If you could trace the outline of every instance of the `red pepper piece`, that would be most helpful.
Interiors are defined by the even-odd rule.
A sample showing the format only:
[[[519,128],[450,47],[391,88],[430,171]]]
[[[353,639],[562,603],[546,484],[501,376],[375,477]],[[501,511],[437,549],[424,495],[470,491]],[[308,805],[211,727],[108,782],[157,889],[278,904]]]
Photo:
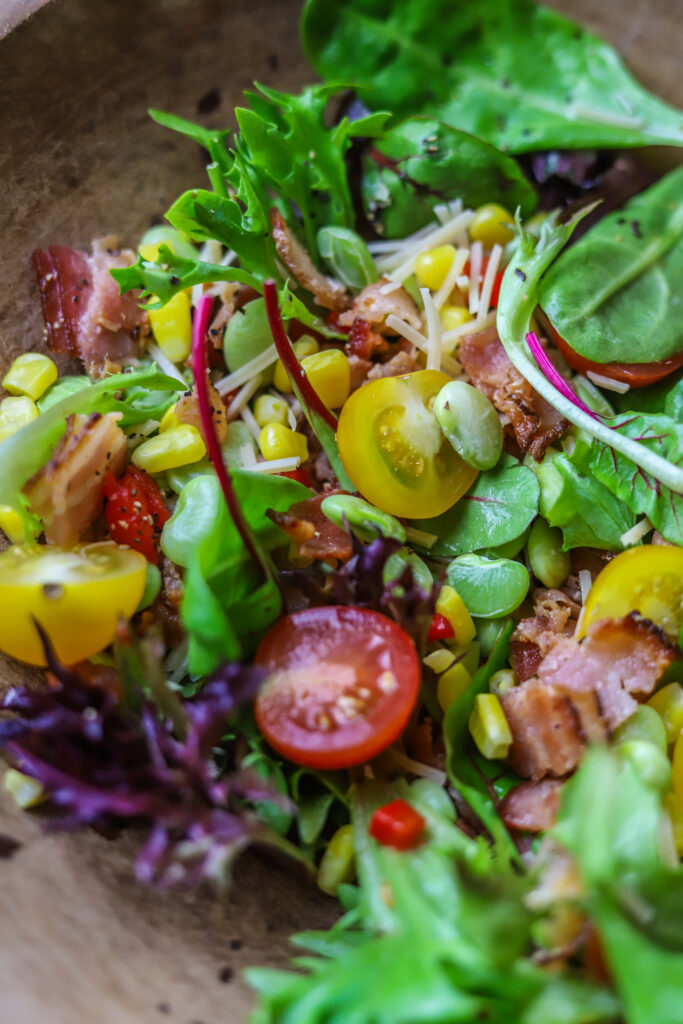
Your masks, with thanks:
[[[312,481],[309,472],[304,468],[300,468],[291,471],[283,472],[278,475],[297,481],[312,489]]]
[[[425,818],[420,814],[407,802],[401,799],[397,799],[377,809],[373,815],[369,827],[369,833],[382,845],[389,846],[402,850],[412,849],[419,844],[426,822]]]
[[[454,630],[449,620],[443,614],[435,613],[432,618],[428,634],[428,641],[434,641],[444,639],[450,639],[454,637]]]

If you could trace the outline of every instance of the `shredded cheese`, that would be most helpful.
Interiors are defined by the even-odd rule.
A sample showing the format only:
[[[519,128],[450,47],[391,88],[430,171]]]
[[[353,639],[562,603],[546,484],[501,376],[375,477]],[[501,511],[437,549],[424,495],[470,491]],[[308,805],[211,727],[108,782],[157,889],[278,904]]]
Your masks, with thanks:
[[[482,284],[476,320],[479,324],[485,318],[489,311],[490,300],[496,276],[497,275],[503,251],[501,245],[495,244],[491,252]]]
[[[406,539],[412,543],[424,548],[429,549],[435,544],[439,536],[413,527],[406,527]]]
[[[584,569],[579,571],[579,583],[581,591],[582,600],[582,604],[585,605],[587,599],[592,586],[592,577],[589,570]]]
[[[474,316],[479,310],[479,297],[480,293],[479,284],[480,279],[483,255],[483,248],[482,243],[477,241],[472,244],[470,258],[469,305],[469,313]]]
[[[298,468],[301,462],[298,456],[284,458],[275,460],[269,460],[255,463],[244,467],[250,471],[265,474],[278,474],[284,472],[290,472]]]
[[[397,290],[402,287],[402,281],[395,281],[391,280],[386,283],[380,287],[380,293],[384,295],[392,292]]]
[[[620,542],[623,547],[629,547],[634,545],[650,532],[654,529],[653,525],[646,516],[642,519],[631,528],[620,536]]]
[[[589,380],[598,387],[620,394],[625,394],[630,390],[630,386],[627,382],[615,380],[589,370],[586,375]]]
[[[258,441],[261,430],[254,416],[246,405],[240,412],[240,417],[246,425],[254,438]]]
[[[424,352],[428,352],[428,343],[426,337],[409,324],[393,313],[387,316],[385,322],[386,326],[394,330],[400,335],[413,344],[419,349]]]
[[[271,345],[266,350],[232,373],[220,379],[215,386],[219,394],[224,395],[246,383],[273,363],[277,361],[278,356],[275,346]]]
[[[427,355],[426,370],[439,370],[441,365],[442,330],[438,311],[436,307],[429,288],[425,287],[420,289],[424,305],[427,331]]]
[[[261,375],[257,374],[252,380],[248,382],[239,390],[226,409],[226,416],[228,420],[235,418],[245,407],[260,386],[262,381]]]
[[[167,375],[181,381],[186,385],[186,381],[178,367],[168,359],[156,343],[152,342],[148,342],[146,347],[148,352],[153,358],[159,368]]]
[[[469,256],[469,250],[465,248],[456,250],[448,272],[441,286],[435,294],[433,298],[434,304],[437,310],[440,310],[447,301],[458,281]]]
[[[465,210],[445,224],[441,225],[419,240],[405,255],[402,263],[389,272],[388,276],[393,280],[403,281],[414,272],[415,264],[417,257],[426,250],[438,247],[442,245],[452,243],[461,231],[465,230],[473,221],[475,214],[470,210]]]
[[[492,310],[480,321],[475,320],[464,323],[457,327],[443,333],[442,338],[442,343],[445,348],[452,352],[457,340],[465,335],[477,333],[491,326],[495,325],[496,319],[496,311]]]

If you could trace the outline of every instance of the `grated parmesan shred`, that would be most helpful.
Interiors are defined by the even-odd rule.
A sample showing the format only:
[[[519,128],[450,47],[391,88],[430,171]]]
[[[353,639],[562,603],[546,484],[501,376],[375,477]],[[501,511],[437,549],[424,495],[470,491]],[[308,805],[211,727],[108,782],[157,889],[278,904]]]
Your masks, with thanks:
[[[495,244],[491,251],[483,281],[479,301],[479,305],[476,318],[477,323],[480,324],[487,315],[489,311],[490,300],[495,280],[501,260],[503,251],[501,245]]]
[[[246,383],[273,363],[278,359],[277,351],[274,345],[270,345],[266,350],[232,373],[220,379],[215,386],[219,394],[224,395]]]
[[[442,284],[433,297],[434,304],[437,310],[440,310],[447,301],[451,293],[456,286],[466,262],[470,255],[469,250],[465,248],[456,250],[448,272]]]
[[[248,428],[253,437],[258,441],[260,435],[261,429],[252,413],[246,405],[241,411],[239,415]]]
[[[441,366],[442,344],[442,333],[439,315],[429,288],[425,287],[420,289],[424,304],[427,332],[427,355],[426,370],[439,370]]]
[[[586,376],[595,386],[620,394],[625,394],[630,390],[630,386],[627,382],[614,380],[610,378],[589,370],[586,372]]]
[[[654,529],[653,525],[647,517],[645,516],[631,528],[620,536],[620,542],[623,547],[629,547],[634,545]]]
[[[470,258],[469,304],[469,311],[472,316],[478,313],[479,309],[480,294],[479,281],[481,273],[483,254],[483,248],[482,243],[477,241],[472,244]]]
[[[469,227],[475,216],[474,212],[470,210],[465,210],[445,224],[438,227],[422,238],[404,254],[403,262],[391,269],[387,266],[380,268],[378,262],[378,269],[388,273],[389,279],[403,281],[414,272],[416,259],[423,251],[454,242],[462,231]]]
[[[280,459],[257,462],[252,465],[243,467],[252,472],[258,472],[264,474],[279,474],[283,472],[291,472],[299,467],[301,460],[298,456],[293,456]]]
[[[148,352],[152,357],[160,370],[167,375],[181,381],[187,386],[187,383],[178,367],[168,359],[156,343],[149,341],[146,347]]]
[[[242,411],[261,385],[262,381],[261,374],[257,374],[239,390],[226,409],[226,416],[228,420],[232,420]]]

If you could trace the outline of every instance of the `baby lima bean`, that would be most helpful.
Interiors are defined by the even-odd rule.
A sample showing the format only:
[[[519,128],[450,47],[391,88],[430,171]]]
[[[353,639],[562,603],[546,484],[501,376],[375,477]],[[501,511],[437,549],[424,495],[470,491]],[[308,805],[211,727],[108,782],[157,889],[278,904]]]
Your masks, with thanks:
[[[564,584],[571,570],[571,562],[569,553],[562,550],[562,532],[559,528],[550,526],[540,515],[532,525],[527,544],[527,551],[531,568],[535,576],[548,588],[557,588]]]
[[[487,470],[496,465],[502,452],[503,438],[502,429],[498,415],[492,403],[477,389],[462,381],[451,381],[442,388],[435,401],[434,412],[442,431],[452,446],[465,462],[479,470]]]

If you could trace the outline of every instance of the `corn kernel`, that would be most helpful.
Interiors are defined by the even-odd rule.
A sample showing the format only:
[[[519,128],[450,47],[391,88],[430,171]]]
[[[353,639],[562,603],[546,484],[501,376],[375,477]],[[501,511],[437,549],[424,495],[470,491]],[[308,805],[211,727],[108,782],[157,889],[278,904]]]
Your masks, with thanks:
[[[268,460],[297,457],[303,462],[308,458],[308,448],[306,436],[278,423],[270,423],[263,427],[259,436],[259,446],[264,457]]]
[[[673,841],[679,858],[683,858],[683,807],[681,807],[674,793],[670,792],[664,796],[664,808],[670,817]]]
[[[287,424],[289,407],[286,401],[279,397],[268,394],[262,394],[256,400],[254,406],[254,415],[257,422],[260,427],[264,427],[271,423]]]
[[[444,647],[440,647],[426,655],[423,659],[423,663],[438,675],[444,672],[452,665],[455,660],[455,655],[453,651]]]
[[[440,319],[443,330],[449,331],[457,328],[474,319],[466,307],[447,304],[440,309]]]
[[[191,321],[190,301],[186,292],[179,292],[165,304],[162,308],[149,310],[150,325],[155,339],[164,355],[173,363],[178,363],[184,361],[190,353],[192,328]]]
[[[40,415],[38,409],[33,400],[27,396],[13,396],[3,399],[0,403],[0,443],[6,440]]]
[[[472,677],[461,661],[448,668],[440,677],[437,684],[437,700],[444,713],[465,691],[471,682]]]
[[[47,356],[41,353],[27,352],[16,358],[2,381],[3,387],[12,395],[25,395],[36,402],[57,379],[58,373],[55,363]]]
[[[22,543],[24,539],[25,534],[22,517],[15,509],[6,504],[0,504],[0,528],[12,543]]]
[[[319,888],[330,895],[335,895],[340,884],[352,882],[355,876],[353,829],[352,825],[348,824],[339,828],[331,838],[324,853],[318,869],[317,882]]]
[[[167,242],[160,241],[156,242],[151,242],[139,245],[137,250],[140,256],[145,260],[151,262],[156,262],[159,256],[161,245],[166,244],[173,252],[173,247]]]
[[[672,758],[672,789],[681,808],[683,811],[683,730],[679,734],[674,746]]]
[[[311,336],[307,335],[303,335],[299,340],[293,343],[292,347],[299,361],[301,361],[306,357],[318,352],[319,348],[318,342]],[[283,364],[279,359],[275,365],[273,380],[275,388],[282,393],[292,393],[292,387]]]
[[[8,768],[4,776],[4,787],[21,809],[28,809],[42,803],[46,798],[46,794],[42,783],[38,780],[26,775],[16,769]]]
[[[488,759],[500,759],[505,757],[512,742],[512,735],[499,699],[494,693],[481,693],[476,695],[474,707],[469,719],[469,730],[481,754]]]
[[[205,456],[206,452],[205,444],[200,433],[196,427],[186,424],[181,424],[151,438],[137,447],[130,458],[134,465],[148,473],[159,473],[197,462]]]
[[[415,262],[415,275],[420,285],[434,291],[439,289],[443,283],[451,267],[456,251],[454,245],[445,245],[420,253]]]
[[[465,647],[476,637],[476,627],[460,596],[454,588],[445,584],[441,589],[436,604],[436,612],[444,616],[449,622],[455,633],[451,641]]]
[[[158,433],[163,433],[181,425],[181,422],[175,414],[176,407],[178,403],[174,403],[164,414],[159,424]]]
[[[683,688],[680,683],[674,682],[664,687],[653,695],[647,702],[661,717],[665,726],[668,744],[674,743],[683,728]]]
[[[480,241],[485,249],[491,250],[495,244],[505,246],[513,238],[513,232],[510,226],[514,224],[514,218],[504,207],[496,203],[487,203],[478,208],[468,230],[470,239],[474,241]]]
[[[311,385],[323,403],[330,409],[337,409],[341,407],[349,396],[350,388],[350,371],[348,359],[344,352],[338,349],[330,349],[309,355],[301,359],[301,364],[308,378]]]

